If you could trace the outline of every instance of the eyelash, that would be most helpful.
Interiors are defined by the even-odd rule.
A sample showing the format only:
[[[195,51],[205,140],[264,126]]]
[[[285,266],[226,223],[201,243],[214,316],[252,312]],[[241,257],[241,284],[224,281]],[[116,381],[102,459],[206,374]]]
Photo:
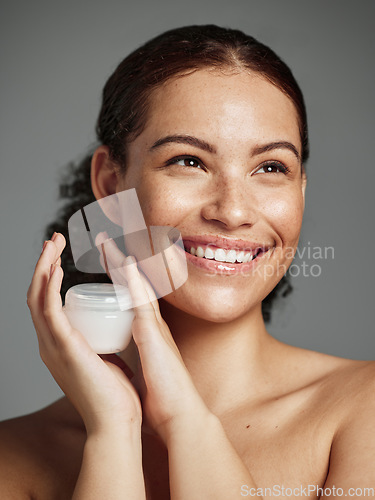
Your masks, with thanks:
[[[288,174],[290,173],[290,169],[285,165],[279,162],[275,161],[269,161],[271,162],[267,162],[261,165],[259,168],[276,167],[280,170],[280,172],[284,174]],[[272,173],[277,173],[275,172],[269,172]]]
[[[290,174],[290,169],[285,165],[279,162],[275,161],[269,161],[271,162],[266,162],[259,167],[258,170],[261,168],[273,167],[277,167],[281,173],[286,174]],[[178,156],[180,157],[175,157],[171,159],[166,162],[166,166],[177,164],[179,161],[188,160],[198,163],[198,165],[202,165],[199,159],[193,156]],[[191,165],[179,165],[188,168],[195,168],[204,169],[201,167],[194,167]],[[278,173],[276,172],[268,172],[271,173]]]
[[[199,164],[200,165],[201,163],[199,159],[193,156],[178,156],[180,157],[175,157],[167,161],[166,166],[172,165],[178,163],[179,161],[186,160],[190,160],[195,162]],[[183,165],[179,165],[188,168],[194,168],[193,166]],[[194,167],[197,168],[199,167]]]

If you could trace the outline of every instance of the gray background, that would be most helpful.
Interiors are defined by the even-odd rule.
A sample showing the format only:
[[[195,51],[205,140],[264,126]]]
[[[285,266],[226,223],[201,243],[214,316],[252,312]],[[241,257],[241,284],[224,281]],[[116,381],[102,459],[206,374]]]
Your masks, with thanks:
[[[234,0],[144,1],[38,1],[2,2],[1,25],[1,127],[0,168],[1,182],[0,211],[1,215],[0,304],[1,309],[0,352],[0,420],[33,411],[59,397],[60,390],[39,358],[36,337],[26,305],[26,293],[43,241],[43,227],[54,218],[57,209],[58,179],[60,168],[72,160],[79,159],[95,140],[94,127],[103,85],[120,60],[141,43],[167,29],[183,25],[213,23],[243,30],[271,46],[291,67],[304,92],[309,115],[311,158],[308,164],[308,185],[306,211],[300,247],[334,247],[334,259],[305,259],[305,266],[320,265],[320,277],[303,276],[301,266],[295,266],[294,292],[274,316],[270,331],[285,342],[330,354],[357,359],[373,359],[375,350],[373,291],[374,205],[375,168],[374,161],[375,95],[374,60],[375,38],[373,26],[375,1]]]

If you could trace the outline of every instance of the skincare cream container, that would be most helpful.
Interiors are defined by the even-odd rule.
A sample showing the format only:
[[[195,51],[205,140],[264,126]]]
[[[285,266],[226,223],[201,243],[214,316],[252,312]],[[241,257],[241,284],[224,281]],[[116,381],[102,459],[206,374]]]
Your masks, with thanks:
[[[123,351],[128,345],[132,337],[131,328],[134,315],[130,293],[127,287],[119,285],[96,283],[74,285],[67,292],[65,298],[65,304],[63,308],[72,326],[83,334],[91,347],[97,354],[105,354]]]

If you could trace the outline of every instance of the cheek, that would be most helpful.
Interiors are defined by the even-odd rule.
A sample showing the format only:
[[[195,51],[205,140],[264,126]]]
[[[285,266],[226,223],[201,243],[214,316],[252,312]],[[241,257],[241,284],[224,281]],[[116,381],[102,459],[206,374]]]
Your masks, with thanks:
[[[276,196],[267,199],[263,204],[263,213],[268,222],[276,232],[281,241],[277,243],[285,245],[293,245],[298,242],[302,221],[304,208],[302,196],[297,192],[286,191]]]
[[[180,191],[175,188],[169,188],[166,183],[144,182],[140,188],[137,188],[137,193],[147,225],[156,225],[177,226],[185,216],[192,212],[194,205],[192,198],[186,195],[186,191]]]

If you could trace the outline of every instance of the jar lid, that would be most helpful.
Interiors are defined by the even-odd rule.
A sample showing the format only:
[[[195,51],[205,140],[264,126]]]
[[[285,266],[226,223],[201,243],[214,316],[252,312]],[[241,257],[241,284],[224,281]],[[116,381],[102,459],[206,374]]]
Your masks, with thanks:
[[[127,310],[132,308],[132,302],[129,290],[126,286],[116,284],[116,285],[105,283],[86,283],[84,284],[79,284],[72,287],[66,292],[65,301],[65,306],[70,308],[90,310],[111,311]]]

